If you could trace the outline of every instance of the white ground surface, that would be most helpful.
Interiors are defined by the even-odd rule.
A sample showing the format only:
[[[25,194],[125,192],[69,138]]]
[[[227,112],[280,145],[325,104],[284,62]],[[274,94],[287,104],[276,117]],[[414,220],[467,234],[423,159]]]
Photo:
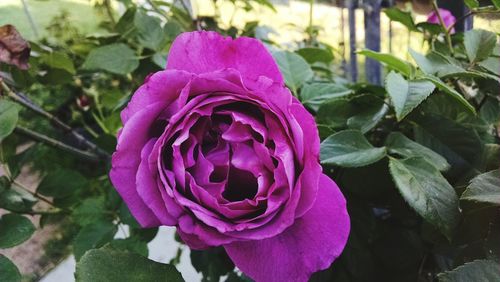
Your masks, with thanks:
[[[171,259],[175,257],[179,244],[174,239],[175,228],[171,227],[160,227],[158,234],[148,245],[149,253],[149,259],[159,262],[168,263]],[[70,282],[75,281],[74,275],[75,265],[75,260],[73,256],[70,256],[61,263],[40,280],[40,282]],[[189,249],[184,247],[179,265],[177,265],[177,269],[181,272],[186,282],[194,282],[201,281],[201,276],[192,266],[190,262]],[[119,231],[116,236],[116,238],[120,238],[124,237],[123,231]]]

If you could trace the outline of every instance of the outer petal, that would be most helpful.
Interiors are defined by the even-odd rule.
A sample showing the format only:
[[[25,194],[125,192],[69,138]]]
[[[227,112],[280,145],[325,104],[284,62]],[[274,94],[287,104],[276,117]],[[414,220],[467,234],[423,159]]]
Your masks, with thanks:
[[[246,274],[258,282],[275,281],[307,281],[314,272],[328,268],[331,264],[341,253],[347,241],[350,228],[350,223],[346,208],[346,203],[344,198],[337,186],[328,176],[322,175],[319,182],[318,196],[314,205],[302,218],[296,220],[293,226],[273,238],[256,241],[234,242],[225,246],[226,251],[235,264]]]
[[[283,78],[276,63],[270,54],[260,41],[246,37],[241,37],[235,40],[229,37],[224,37],[215,32],[199,31],[180,34],[175,40],[169,52],[167,63],[167,69],[183,70],[192,73],[199,74],[211,72],[229,68],[237,69],[241,73],[245,80],[256,80],[261,76],[265,76],[280,84],[283,84]]]

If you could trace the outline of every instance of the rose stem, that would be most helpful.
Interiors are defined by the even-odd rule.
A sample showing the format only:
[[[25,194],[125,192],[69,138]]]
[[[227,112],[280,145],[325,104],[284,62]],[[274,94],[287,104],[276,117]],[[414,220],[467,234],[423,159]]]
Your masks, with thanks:
[[[437,4],[436,0],[433,0],[432,3],[434,11],[438,17],[439,20],[441,25],[445,32],[446,39],[450,53],[453,55],[454,53],[451,37],[450,32],[449,32],[445,23],[440,13],[439,8]]]
[[[83,136],[75,131],[68,125],[50,113],[44,110],[37,106],[30,103],[18,94],[11,90],[4,82],[0,80],[0,83],[7,96],[16,102],[45,118],[52,122],[55,126],[61,128],[65,132],[69,132],[79,143],[84,145],[91,150],[96,152],[98,155],[104,159],[110,159],[110,154],[100,148],[94,143],[87,139]]]
[[[102,159],[98,155],[85,151],[75,148],[57,140],[44,135],[26,128],[20,126],[16,126],[14,132],[27,137],[35,141],[41,142],[53,147],[73,154],[78,156],[83,159],[88,161],[97,162]]]

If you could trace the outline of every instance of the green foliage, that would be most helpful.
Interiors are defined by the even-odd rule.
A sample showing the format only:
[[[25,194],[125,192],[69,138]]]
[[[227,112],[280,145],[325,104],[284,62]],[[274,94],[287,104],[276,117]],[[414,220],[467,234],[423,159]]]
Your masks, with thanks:
[[[376,162],[386,156],[386,147],[378,148],[373,147],[363,135],[360,131],[352,130],[345,130],[337,133],[327,138],[321,145],[321,160],[322,164],[337,165],[343,167],[362,167]]]
[[[111,282],[134,281],[142,281],[147,282],[151,281],[180,282],[184,281],[180,273],[171,265],[158,263],[136,254],[132,253],[116,251],[106,248],[88,251],[78,263],[76,269],[76,281],[83,282]]]
[[[97,48],[92,50],[86,59],[82,67],[83,69],[90,70],[102,70],[117,74],[125,75],[135,70],[139,65],[139,60],[133,49],[122,43],[116,43]]]
[[[439,25],[417,22],[411,13],[394,8],[385,9],[385,13],[392,21],[399,22],[413,33],[422,33],[426,41],[425,55],[410,49],[411,62],[398,55],[361,50],[359,54],[378,61],[387,67],[384,86],[348,82],[341,75],[342,46],[330,46],[320,41],[314,28],[307,30],[307,40],[288,45],[287,51],[264,35],[268,30],[257,22],[247,22],[243,27],[221,22],[217,15],[196,18],[182,7],[159,1],[149,1],[147,6],[121,0],[127,10],[118,19],[101,21],[98,34],[81,34],[65,15],[56,18],[48,31],[49,36],[31,43],[30,70],[24,71],[1,65],[0,76],[11,89],[24,95],[22,99],[62,120],[72,131],[27,109],[23,110],[8,97],[0,96],[0,160],[4,174],[0,179],[0,208],[12,212],[0,218],[0,247],[11,247],[29,238],[35,228],[23,214],[42,214],[41,226],[54,222],[64,222],[63,238],[53,244],[58,249],[49,253],[65,256],[70,248],[78,260],[77,281],[182,281],[180,274],[171,266],[149,261],[147,245],[157,234],[158,228],[142,229],[108,181],[109,162],[104,158],[96,163],[88,163],[75,156],[33,141],[13,130],[17,124],[27,127],[82,151],[97,153],[74,136],[75,132],[94,143],[108,155],[115,149],[117,133],[120,127],[120,111],[127,104],[131,95],[150,73],[164,69],[170,45],[179,33],[200,28],[213,30],[232,37],[245,36],[257,37],[269,46],[291,91],[315,117],[322,141],[320,155],[324,172],[338,183],[347,199],[352,228],[348,244],[340,259],[328,269],[314,276],[312,281],[466,281],[498,280],[494,264],[500,257],[498,199],[500,151],[499,123],[500,51],[497,34],[482,29],[452,36],[452,51],[443,44],[445,29]],[[191,263],[206,281],[249,281],[247,277],[238,272],[221,247],[191,253]],[[43,177],[35,194],[19,184],[16,179],[24,166]],[[0,255],[0,281],[19,281],[20,275],[15,266],[5,257]],[[237,8],[252,9],[259,5],[274,9],[268,1],[231,0]],[[493,6],[477,7],[477,1],[466,1],[473,11],[496,12]],[[113,239],[121,226],[129,230],[124,239]],[[495,0],[492,4],[500,10],[500,2]]]
[[[403,197],[411,207],[425,219],[436,226],[451,240],[453,230],[459,221],[458,198],[453,188],[434,166],[421,157],[413,157],[402,160],[398,160],[391,157],[389,165],[391,174],[398,189]]]
[[[203,273],[203,281],[219,281],[220,277],[232,272],[234,265],[228,256],[223,248],[215,248],[205,251],[201,251],[191,250],[190,256],[193,267],[199,272]]]
[[[390,96],[396,112],[396,116],[399,121],[403,119],[419,105],[434,91],[435,87],[433,83],[423,80],[419,80],[409,81],[405,80],[403,76],[392,71],[387,77],[386,82],[386,88],[389,95]]]
[[[471,63],[476,63],[488,58],[497,44],[497,37],[495,33],[483,30],[478,29],[476,30],[470,30],[464,34],[464,44],[467,55]]]
[[[14,103],[4,99],[0,99],[0,142],[5,138],[12,133],[15,128],[16,124],[17,124],[18,118],[19,107]]]
[[[479,281],[500,281],[500,267],[498,262],[490,260],[476,260],[466,264],[455,269],[451,271],[446,272],[438,276],[440,282],[456,282]]]
[[[313,72],[307,61],[300,56],[294,53],[287,51],[280,51],[278,52],[272,53],[279,67],[284,78],[286,85],[293,91],[291,92],[297,93],[298,89],[307,81],[313,77]]]
[[[74,254],[77,261],[85,254],[85,252],[91,249],[98,248],[104,245],[112,240],[114,236],[117,231],[117,226],[110,222],[104,221],[96,221],[92,223],[85,225],[80,231],[75,238],[73,246],[74,250]]]
[[[45,196],[57,198],[63,198],[79,192],[81,189],[85,189],[87,185],[87,179],[78,172],[74,170],[66,169],[59,169],[50,172],[44,177],[42,181],[37,188],[37,192]]]
[[[15,214],[4,214],[0,219],[0,248],[10,248],[20,244],[29,239],[35,231],[36,229],[29,219],[21,215]]]
[[[497,205],[500,205],[500,170],[496,170],[479,175],[473,179],[461,197],[462,200],[477,201],[477,202],[490,203]]]
[[[0,254],[0,281],[9,282],[20,282],[21,280],[21,275],[19,271],[15,265],[6,257],[5,256]]]

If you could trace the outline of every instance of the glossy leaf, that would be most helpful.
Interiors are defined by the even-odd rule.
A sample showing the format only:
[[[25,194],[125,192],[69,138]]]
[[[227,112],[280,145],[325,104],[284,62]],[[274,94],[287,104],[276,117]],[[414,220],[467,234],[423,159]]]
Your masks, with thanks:
[[[384,12],[390,20],[401,23],[402,24],[412,31],[417,31],[417,28],[414,21],[411,13],[409,12],[402,11],[402,10],[396,7],[392,8],[389,8],[384,10]]]
[[[313,76],[313,72],[307,61],[300,56],[292,52],[286,51],[280,51],[278,52],[274,52],[273,55],[284,77],[286,85],[293,91],[291,92],[297,93],[297,91],[306,81],[310,80]]]
[[[425,75],[421,77],[422,79],[427,80],[431,82],[442,91],[449,95],[461,103],[468,109],[473,113],[476,114],[476,111],[474,107],[458,92],[452,87],[444,82],[442,80],[435,76],[431,75]]]
[[[17,123],[18,119],[19,108],[18,105],[3,98],[4,99],[0,99],[0,142],[12,133]]]
[[[58,198],[62,198],[71,195],[87,186],[87,179],[78,172],[74,170],[68,169],[59,169],[50,172],[42,181],[37,188],[37,192],[43,195]]]
[[[16,214],[4,214],[0,219],[0,248],[8,248],[13,247],[22,243],[30,238],[36,229],[32,222],[24,216]]]
[[[75,238],[73,245],[73,250],[75,257],[77,261],[85,254],[85,252],[91,249],[101,247],[112,240],[117,231],[117,226],[110,222],[104,221],[97,221],[95,222],[84,226],[80,231]]]
[[[456,73],[465,72],[465,70],[456,63],[451,62],[449,58],[437,52],[433,51],[430,52],[425,56],[417,52],[410,48],[409,52],[412,56],[415,61],[422,71],[428,74],[435,75],[439,77]]]
[[[113,250],[104,248],[87,252],[77,264],[75,276],[77,282],[112,282],[133,281],[154,282],[152,281],[180,282],[184,281],[180,273],[172,265],[159,263],[148,259],[140,255],[132,253]]]
[[[167,38],[167,34],[162,28],[160,19],[149,15],[142,11],[136,11],[134,19],[134,23],[137,30],[137,34],[139,41],[141,45],[154,50],[160,50],[165,47]]]
[[[332,135],[321,143],[321,150],[320,157],[322,164],[333,165],[344,167],[362,167],[374,163],[378,161],[386,156],[386,147],[379,148],[373,147],[359,130],[345,130]]]
[[[312,47],[308,47],[306,48],[302,48],[296,51],[299,55],[303,57],[309,64],[312,64],[318,62],[328,63],[332,62],[334,58],[332,53],[330,50],[319,48]]]
[[[442,273],[438,275],[439,282],[459,282],[482,281],[486,282],[493,281],[500,281],[500,266],[497,261],[489,260],[475,260],[475,261],[467,263],[458,267],[453,270]]]
[[[7,282],[20,282],[22,277],[18,269],[15,264],[8,259],[8,258],[1,254],[0,255],[0,281]]]
[[[466,200],[493,204],[500,205],[500,170],[495,170],[479,175],[473,179],[461,197],[462,200]]]
[[[359,52],[358,53],[378,61],[386,65],[391,69],[395,70],[403,74],[408,77],[412,75],[413,70],[411,64],[391,54],[380,53],[366,49]]]
[[[317,112],[322,103],[329,100],[346,96],[352,93],[352,90],[349,89],[342,85],[331,83],[313,83],[309,84],[305,84],[300,92],[300,98],[303,104]]]
[[[467,6],[471,9],[477,8],[479,7],[479,3],[478,0],[466,0],[464,1]]]
[[[125,75],[135,70],[139,65],[139,61],[134,51],[126,45],[122,43],[116,43],[104,46],[93,49],[87,57],[82,67],[83,69],[90,70],[104,70],[116,74]]]
[[[387,76],[386,83],[386,87],[387,91],[390,96],[396,112],[396,116],[398,120],[402,120],[427,98],[434,90],[435,88],[434,84],[428,81],[423,80],[407,81],[402,75],[392,72]]]
[[[63,52],[53,52],[46,54],[42,55],[41,59],[41,63],[42,62],[53,68],[61,69],[64,70],[69,73],[74,75],[76,72],[72,59],[65,53]]]
[[[497,37],[495,33],[488,31],[480,29],[476,29],[468,31],[464,34],[464,43],[467,55],[469,59],[472,63],[481,61],[489,57],[492,53],[497,43]]]
[[[392,132],[387,138],[385,146],[388,148],[389,153],[393,154],[397,154],[404,157],[422,157],[427,160],[430,164],[434,165],[438,170],[442,171],[447,170],[450,166],[446,159],[440,155],[428,148],[408,138],[400,132]]]
[[[416,157],[403,160],[398,160],[394,158],[390,158],[389,166],[391,174],[398,189],[405,200],[417,213],[430,223],[438,227],[441,232],[449,238],[451,238],[453,231],[459,220],[458,198],[453,188],[434,166],[430,164],[422,158]]]

